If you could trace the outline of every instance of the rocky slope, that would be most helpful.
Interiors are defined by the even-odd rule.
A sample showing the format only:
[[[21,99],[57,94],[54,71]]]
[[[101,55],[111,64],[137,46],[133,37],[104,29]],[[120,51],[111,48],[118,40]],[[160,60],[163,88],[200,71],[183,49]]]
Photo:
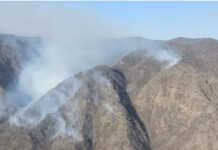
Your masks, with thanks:
[[[206,38],[193,39],[185,38],[178,38],[172,40],[166,41],[166,47],[169,47],[174,49],[179,55],[183,57],[183,61],[188,64],[189,64],[195,68],[202,72],[210,72],[216,75],[217,77],[218,73],[218,67],[217,65],[218,61],[217,56],[218,58],[218,51],[217,53],[218,45],[218,41],[214,39]]]
[[[9,130],[4,130],[2,136],[0,137],[1,145],[0,149],[12,149],[15,147],[21,149],[42,149],[44,150],[53,149],[57,150],[62,149],[66,150],[77,149],[82,149],[87,150],[94,149],[98,150],[123,149],[129,150],[134,149],[150,149],[150,140],[145,125],[137,113],[126,90],[126,80],[122,73],[107,66],[99,66],[85,73],[82,73],[77,76],[77,81],[70,78],[36,102],[35,102],[23,112],[19,113],[12,120],[11,122],[22,129],[16,130],[14,125],[7,127]],[[77,92],[74,94],[69,93],[69,88],[76,88],[71,85],[79,84],[76,82],[81,82]],[[3,144],[7,138],[9,140],[8,144]],[[23,138],[18,136],[24,131]],[[12,142],[15,138],[16,143]],[[48,107],[52,107],[50,111]],[[66,101],[63,103],[60,101]],[[29,142],[26,142],[27,138]]]
[[[98,150],[176,150],[217,150],[218,146],[218,85],[217,70],[218,42],[213,39],[196,39],[178,38],[164,42],[164,47],[171,49],[181,56],[181,60],[173,66],[166,68],[168,62],[163,62],[147,55],[144,49],[134,51],[119,60],[111,66],[98,66],[85,72],[79,73],[75,76],[65,80],[56,87],[24,109],[20,110],[7,121],[0,123],[0,150]]]
[[[182,150],[213,150],[217,149],[218,125],[217,111],[218,105],[217,96],[218,80],[214,76],[202,73],[191,66],[184,63],[180,63],[168,70],[162,72],[153,78],[142,88],[134,101],[134,105],[147,127],[152,143],[152,149],[165,150],[181,149]]]
[[[145,52],[147,52],[144,50],[139,50],[132,52],[125,56],[115,64],[112,66],[124,74],[127,79],[128,84],[127,85],[127,90],[131,97],[134,98],[137,94],[140,88],[144,85],[154,76],[159,72],[161,71],[164,66],[164,64],[154,59],[147,56]]]

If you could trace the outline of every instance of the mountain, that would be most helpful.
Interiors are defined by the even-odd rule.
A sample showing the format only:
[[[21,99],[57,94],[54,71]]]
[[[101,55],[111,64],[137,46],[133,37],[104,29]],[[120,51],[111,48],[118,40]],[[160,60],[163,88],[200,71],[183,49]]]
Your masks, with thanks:
[[[37,50],[40,45],[41,41],[41,39],[36,37],[31,37],[33,38],[28,37],[14,36],[15,35],[0,34],[0,85],[3,89],[8,88],[9,84],[15,80],[22,67],[23,64],[28,61],[35,55],[37,55]]]
[[[144,48],[140,46],[114,62],[111,66],[100,65],[71,77],[62,82],[39,99],[36,100],[26,107],[20,110],[14,115],[0,123],[0,150],[63,150],[121,150],[198,150],[216,150],[218,146],[218,92],[217,64],[218,48],[218,41],[213,39],[199,38],[200,39],[179,38],[166,41],[156,41],[163,46],[160,50],[155,45],[153,51],[146,50],[152,45]],[[166,55],[165,50],[171,50],[180,57],[173,65],[167,61],[177,55]],[[132,38],[122,39],[129,41],[136,41],[135,43],[151,43],[141,37]],[[163,55],[170,59],[162,59]],[[157,56],[160,52],[162,56]]]
[[[17,84],[18,77],[22,70],[23,66],[34,58],[39,56],[39,51],[38,51],[40,47],[43,44],[41,38],[37,37],[27,37],[17,36],[5,34],[0,34],[0,122],[3,120],[7,119],[9,114],[13,113],[16,109],[15,99],[17,99],[17,95],[24,97],[26,96],[24,92],[20,89],[16,87],[13,87]],[[12,89],[13,89],[16,96],[9,95],[11,96],[9,97],[7,96],[7,92]],[[6,109],[1,107],[4,105],[9,105],[11,106]]]
[[[122,73],[107,66],[99,66],[77,76],[77,80],[70,78],[65,81],[56,88],[52,90],[36,102],[35,102],[23,112],[14,117],[12,121],[18,126],[25,126],[29,127],[24,134],[28,140],[29,138],[32,149],[88,149],[106,149],[143,149],[145,148],[150,149],[150,141],[144,124],[134,108],[126,90],[126,80]],[[11,132],[17,127],[10,126],[11,130],[5,130],[0,138],[0,141],[5,141],[4,138],[9,138],[8,144],[0,144],[0,145],[4,145],[2,149],[10,147],[16,141],[16,147],[20,147],[20,149],[24,149],[28,146],[25,144],[25,138],[20,138],[20,129],[12,135],[6,136],[4,135]],[[69,88],[74,88],[77,87],[78,89],[76,93],[70,96]],[[79,88],[76,82],[81,82]],[[60,101],[66,101],[63,103]]]
[[[216,88],[218,88],[218,81],[216,77],[200,72],[191,66],[184,63],[181,63],[169,69],[160,73],[153,78],[142,88],[134,101],[134,105],[147,127],[152,144],[152,149],[165,150],[181,149],[182,150],[213,149],[217,148],[218,125],[217,118],[218,111],[217,107],[218,105]]]
[[[218,58],[218,51],[217,53],[218,47],[218,41],[214,39],[210,38],[200,38],[196,39],[182,38],[178,38],[172,40],[166,41],[166,47],[169,47],[175,50],[179,55],[183,57],[183,61],[188,64],[192,65],[195,68],[202,72],[210,72],[216,75],[218,75],[218,67],[217,65],[218,61],[217,56]]]
[[[125,56],[115,64],[112,66],[124,74],[127,79],[128,84],[127,85],[127,90],[131,97],[135,97],[137,94],[140,88],[145,84],[154,76],[159,72],[160,72],[164,65],[163,63],[159,62],[153,58],[147,57],[146,52],[145,50],[137,50],[135,51],[130,53]]]

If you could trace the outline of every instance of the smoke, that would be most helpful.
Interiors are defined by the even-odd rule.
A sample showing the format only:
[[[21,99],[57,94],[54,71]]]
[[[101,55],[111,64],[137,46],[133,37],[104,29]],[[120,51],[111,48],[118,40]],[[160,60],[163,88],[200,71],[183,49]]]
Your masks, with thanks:
[[[120,39],[123,37],[130,35],[127,28],[108,21],[103,20],[97,17],[98,16],[82,9],[75,10],[75,7],[68,7],[65,5],[56,6],[55,4],[45,4],[45,7],[39,3],[1,3],[0,10],[0,17],[1,21],[0,28],[0,32],[10,33],[12,34],[30,36],[40,36],[44,41],[44,47],[40,51],[40,57],[33,60],[25,64],[19,78],[19,87],[34,99],[38,99],[50,89],[55,87],[60,82],[78,72],[86,70],[100,64],[108,64],[113,62],[123,54],[135,49],[142,48],[152,49],[148,51],[150,55],[161,61],[166,60],[174,62],[176,57],[166,51],[161,50],[155,43],[148,40],[136,39]]]
[[[20,126],[31,129],[38,126],[48,126],[49,129],[46,128],[47,137],[52,140],[53,139],[58,136],[68,136],[72,137],[75,141],[79,141],[83,140],[77,128],[71,126],[76,126],[75,124],[77,121],[78,116],[76,112],[80,109],[76,104],[80,102],[79,101],[75,99],[73,99],[73,105],[71,106],[69,111],[64,115],[68,115],[71,119],[70,126],[67,122],[63,117],[59,111],[60,108],[70,100],[72,101],[72,99],[78,90],[81,86],[81,81],[76,79],[73,77],[67,79],[60,84],[55,88],[49,91],[49,92],[39,99],[33,100],[30,104],[25,107],[21,109],[14,115],[10,117],[9,122],[12,125]],[[50,119],[50,121],[45,121],[46,119]]]
[[[64,80],[76,74],[76,73],[84,71],[100,64],[111,64],[116,60],[125,54],[137,49],[145,49],[149,57],[153,57],[160,62],[169,62],[169,66],[176,64],[180,58],[170,50],[165,49],[159,42],[155,41],[147,40],[140,38],[121,38],[123,37],[132,36],[128,28],[110,21],[100,19],[97,15],[82,9],[75,9],[75,7],[65,6],[59,6],[46,4],[42,6],[40,3],[1,3],[0,8],[0,18],[1,22],[0,27],[0,32],[26,36],[38,36],[42,38],[43,42],[43,46],[39,49],[39,55],[35,56],[28,62],[23,64],[17,85],[27,95],[31,97],[31,100],[27,106],[19,110],[15,115],[10,118],[10,123],[18,125],[22,124],[30,127],[38,125],[48,114],[56,113],[59,108],[68,100],[73,96],[80,86],[80,82],[73,79],[65,81]],[[64,134],[77,135],[75,131],[69,132],[66,127],[65,123],[61,117],[58,117],[58,128],[57,135],[60,133]],[[105,103],[104,106],[109,112],[114,113],[114,109],[109,104]],[[57,86],[59,91],[47,92]],[[58,84],[63,81],[65,82],[59,85]],[[62,84],[67,85],[62,88]],[[22,98],[18,98],[21,103]]]
[[[62,82],[55,88],[51,90],[41,98],[33,101],[28,106],[21,109],[14,115],[10,118],[9,123],[13,125],[20,126],[31,129],[35,127],[45,126],[49,126],[49,129],[45,129],[46,136],[51,140],[55,139],[58,136],[68,136],[72,137],[74,141],[82,141],[82,135],[80,131],[82,130],[81,122],[83,121],[83,116],[81,112],[84,112],[86,108],[83,107],[84,103],[84,99],[76,96],[75,95],[81,87],[83,92],[88,95],[92,95],[91,97],[92,103],[96,106],[103,106],[104,109],[114,117],[116,116],[116,106],[112,106],[112,102],[108,101],[109,96],[105,95],[102,98],[101,94],[106,92],[108,89],[112,89],[112,86],[109,80],[105,77],[99,72],[93,72],[90,76],[89,82],[93,82],[93,90],[90,90],[88,86],[84,82],[86,81],[81,80],[71,77]],[[101,91],[104,87],[106,91]],[[48,119],[51,121],[44,121]]]
[[[144,47],[146,48],[146,50],[148,57],[152,57],[156,60],[157,60],[162,63],[166,63],[165,67],[162,69],[166,69],[171,67],[177,64],[181,59],[181,57],[175,53],[172,49],[166,48],[163,42],[161,41],[150,41],[146,43]]]
[[[12,4],[14,3],[1,3],[0,10],[0,17],[1,21],[0,28],[0,32],[8,33],[27,36],[37,36],[42,37],[44,44],[43,49],[40,49],[40,57],[25,64],[19,78],[19,86],[30,95],[33,99],[37,99],[43,95],[49,90],[68,77],[80,71],[83,71],[102,63],[111,61],[114,57],[114,52],[104,51],[102,43],[106,38],[115,38],[125,36],[125,31],[112,23],[107,22],[100,19],[95,15],[85,11],[75,10],[73,8],[65,6],[43,6],[38,3]],[[117,53],[120,53],[118,49]],[[110,55],[106,54],[110,52]]]
[[[21,125],[31,127],[33,127],[37,125],[45,118],[47,114],[51,114],[57,112],[60,107],[66,103],[66,101],[73,97],[76,92],[80,87],[80,81],[76,79],[72,77],[64,81],[54,89],[49,92],[39,99],[33,100],[29,105],[17,112],[14,116],[10,118],[10,122],[17,125]]]

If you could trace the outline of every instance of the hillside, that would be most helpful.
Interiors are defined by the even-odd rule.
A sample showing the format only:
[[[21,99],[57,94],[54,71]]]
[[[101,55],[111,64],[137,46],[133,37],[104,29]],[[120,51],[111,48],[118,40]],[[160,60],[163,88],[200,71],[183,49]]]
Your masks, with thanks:
[[[26,37],[22,37],[4,34],[0,34],[0,75],[0,86],[4,88],[8,88],[9,84],[14,80],[16,80],[17,74],[21,71],[22,65],[26,62],[30,61],[31,58],[35,55],[37,55],[37,49],[40,45],[40,38],[32,37],[34,38]]]
[[[38,51],[41,45],[42,45],[42,41],[40,38],[36,37],[24,37],[5,34],[0,34],[0,122],[3,120],[7,119],[9,115],[15,111],[17,106],[16,102],[19,98],[17,97],[21,97],[25,98],[26,96],[24,92],[18,87],[16,87],[17,85],[19,75],[21,72],[25,64],[31,61],[33,57],[38,57],[39,53]],[[8,96],[8,92],[10,91],[12,90],[14,91],[14,95],[12,95]],[[9,107],[5,108],[4,105],[9,105]]]
[[[0,150],[88,150],[183,150],[216,150],[218,146],[218,80],[217,76],[218,72],[218,41],[213,39],[198,39],[179,38],[166,41],[159,41],[164,48],[171,50],[181,57],[176,64],[170,65],[165,59],[161,61],[154,56],[150,57],[149,52],[140,45],[137,50],[132,51],[115,62],[111,66],[99,65],[84,72],[78,73],[62,82],[39,99],[32,101],[32,103],[23,109],[18,110],[15,114],[6,119],[0,123]],[[148,39],[138,38],[127,38],[127,41],[132,40],[136,43],[148,43]]]

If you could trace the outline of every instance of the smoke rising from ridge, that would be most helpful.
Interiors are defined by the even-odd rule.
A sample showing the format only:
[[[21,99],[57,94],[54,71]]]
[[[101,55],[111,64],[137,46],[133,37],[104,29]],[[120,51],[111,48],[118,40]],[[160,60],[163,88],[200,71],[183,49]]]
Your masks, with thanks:
[[[35,99],[40,97],[60,82],[72,75],[80,71],[83,71],[96,65],[105,62],[110,62],[113,56],[108,56],[100,45],[105,38],[119,37],[124,35],[122,29],[114,26],[110,23],[104,22],[96,17],[94,14],[83,13],[77,10],[74,10],[69,7],[44,7],[37,4],[13,4],[8,3],[0,5],[0,20],[1,18],[0,32],[10,33],[12,34],[28,36],[40,36],[44,41],[44,47],[40,51],[40,57],[24,65],[20,76],[19,85],[30,95]]]
[[[26,36],[38,36],[42,38],[44,44],[40,50],[39,48],[39,56],[32,58],[32,60],[22,66],[22,70],[19,77],[18,86],[28,95],[32,97],[33,102],[28,105],[24,110],[31,106],[36,109],[36,112],[41,111],[41,107],[34,106],[40,98],[44,95],[51,89],[55,87],[64,80],[77,73],[88,69],[100,64],[110,64],[128,52],[138,49],[146,49],[148,56],[153,57],[160,62],[169,61],[171,65],[175,65],[180,58],[171,51],[164,49],[159,42],[149,40],[134,38],[121,38],[124,37],[131,36],[131,34],[127,28],[118,25],[109,21],[102,20],[93,14],[79,10],[75,10],[71,7],[43,6],[37,3],[33,4],[18,4],[2,3],[0,7],[0,17],[1,21],[0,28],[0,32]],[[31,123],[31,119],[28,120],[28,116],[18,115],[22,117]],[[48,100],[44,105],[50,105]],[[58,101],[55,108],[60,106]],[[43,113],[48,115],[49,112]],[[41,121],[44,117],[38,120]],[[56,110],[52,110],[53,113]],[[62,93],[57,94],[61,95]]]

